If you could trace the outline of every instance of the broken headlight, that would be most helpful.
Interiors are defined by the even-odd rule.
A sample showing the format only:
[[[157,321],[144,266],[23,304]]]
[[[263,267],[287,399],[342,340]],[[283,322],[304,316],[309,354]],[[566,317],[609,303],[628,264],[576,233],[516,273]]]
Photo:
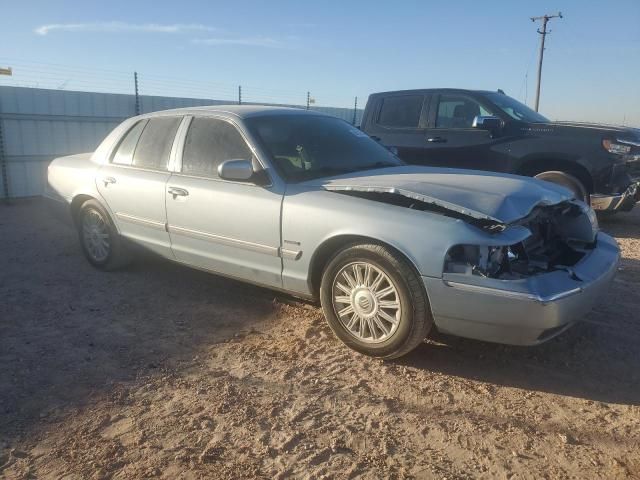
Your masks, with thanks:
[[[504,268],[508,267],[509,259],[516,256],[509,246],[487,246],[465,245],[456,245],[449,250],[445,260],[445,273],[456,273],[470,275],[477,275],[485,277],[495,277],[499,275]]]

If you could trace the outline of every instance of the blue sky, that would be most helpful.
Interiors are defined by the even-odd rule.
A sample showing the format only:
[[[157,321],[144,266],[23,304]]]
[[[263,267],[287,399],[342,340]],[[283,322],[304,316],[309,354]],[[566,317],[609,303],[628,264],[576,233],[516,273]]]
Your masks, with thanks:
[[[238,83],[251,100],[303,102],[308,89],[319,105],[350,106],[356,94],[363,105],[368,93],[384,90],[429,87],[500,88],[531,105],[534,99],[538,36],[529,16],[562,11],[565,19],[551,21],[552,34],[547,37],[540,111],[553,119],[571,119],[640,125],[640,0],[585,1],[569,0],[525,2],[521,1],[414,1],[377,2],[319,1],[200,1],[162,2],[113,0],[102,2],[0,0],[0,28],[4,35],[0,50],[0,66],[14,66],[15,78],[0,77],[0,83],[37,81],[39,86],[73,89],[128,90],[132,70],[140,72],[141,93],[234,97]]]

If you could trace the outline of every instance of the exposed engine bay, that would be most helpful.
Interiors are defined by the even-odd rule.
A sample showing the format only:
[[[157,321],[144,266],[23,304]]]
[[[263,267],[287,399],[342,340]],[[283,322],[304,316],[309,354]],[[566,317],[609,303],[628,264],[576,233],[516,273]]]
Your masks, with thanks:
[[[516,223],[531,231],[531,235],[517,244],[506,246],[494,246],[458,245],[450,249],[445,259],[445,273],[458,273],[505,280],[519,279],[556,270],[570,270],[585,255],[595,247],[595,236],[597,228],[597,220],[589,213],[589,209],[577,202],[565,202],[558,205],[535,208],[529,216]]]
[[[504,280],[516,280],[555,270],[569,270],[586,254],[595,247],[596,235],[598,227],[596,215],[590,208],[578,201],[565,201],[555,205],[535,207],[527,216],[517,221],[507,224],[488,219],[477,218],[435,203],[412,198],[403,193],[398,193],[379,189],[366,191],[349,189],[338,191],[339,193],[411,209],[436,213],[441,215],[460,219],[491,234],[497,234],[510,227],[519,226],[527,228],[531,233],[526,239],[516,244],[505,246],[458,245],[450,249],[445,258],[444,273],[464,274]]]

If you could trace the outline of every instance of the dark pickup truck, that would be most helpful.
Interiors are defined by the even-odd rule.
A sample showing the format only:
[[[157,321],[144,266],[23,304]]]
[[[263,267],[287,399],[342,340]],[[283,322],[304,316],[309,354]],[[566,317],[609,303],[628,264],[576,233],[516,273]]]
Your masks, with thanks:
[[[499,90],[495,92],[454,89],[425,89],[377,93],[370,96],[367,103],[361,125],[363,131],[397,153],[406,163],[435,166],[484,170],[531,176],[563,185],[573,191],[577,197],[589,202],[594,209],[604,211],[629,211],[640,198],[640,129],[583,123],[553,122]]]

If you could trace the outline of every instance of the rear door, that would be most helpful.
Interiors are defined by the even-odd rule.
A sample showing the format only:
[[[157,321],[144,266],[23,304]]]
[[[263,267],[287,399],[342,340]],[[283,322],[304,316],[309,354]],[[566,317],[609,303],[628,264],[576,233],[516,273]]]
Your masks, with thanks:
[[[283,193],[270,185],[262,186],[249,182],[226,181],[218,177],[217,168],[224,160],[241,159],[257,161],[255,154],[236,124],[226,119],[215,117],[193,117],[190,121],[182,147],[181,163],[168,182],[165,194],[168,226],[173,253],[178,261],[201,268],[260,284],[281,287],[282,262],[280,256],[280,218]]]
[[[139,121],[125,134],[114,151],[109,163],[101,167],[96,178],[97,187],[112,212],[121,234],[148,249],[165,256],[171,256],[169,236],[166,227],[165,196],[166,184],[170,176],[169,167],[170,156],[177,130],[182,117],[159,117]]]
[[[429,102],[429,95],[418,93],[400,93],[381,97],[377,99],[372,113],[365,127],[368,134],[385,146],[396,150],[399,157],[409,163],[423,163],[423,152],[425,145],[424,133],[427,122],[427,109]]]
[[[493,138],[489,131],[472,127],[475,116],[496,115],[489,108],[470,96],[455,92],[442,93],[432,97],[428,124],[429,128],[425,130],[425,144],[423,153],[424,163],[437,166],[486,170],[495,170],[506,162],[499,159],[500,154],[495,152],[493,147],[505,139]]]

